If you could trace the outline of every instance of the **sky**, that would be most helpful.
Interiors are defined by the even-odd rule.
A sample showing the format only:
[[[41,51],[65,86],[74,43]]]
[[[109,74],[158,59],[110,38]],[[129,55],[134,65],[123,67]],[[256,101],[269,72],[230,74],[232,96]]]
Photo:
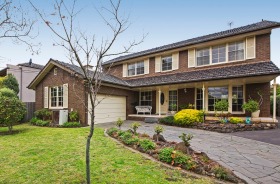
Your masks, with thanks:
[[[133,48],[132,52],[136,52],[204,35],[222,31],[229,29],[228,22],[233,22],[232,28],[243,26],[261,21],[261,19],[280,22],[280,15],[279,10],[280,4],[280,0],[237,0],[233,1],[219,0],[152,0],[132,0],[122,0],[120,12],[123,16],[128,16],[130,25],[128,30],[117,40],[116,45],[112,48],[111,52],[118,52],[128,43],[134,40],[140,40],[143,35],[147,35],[143,43]],[[8,39],[0,39],[0,69],[4,68],[7,64],[17,64],[27,62],[31,59],[35,63],[44,65],[48,62],[50,58],[68,62],[67,53],[64,49],[58,46],[54,46],[58,39],[46,26],[25,0],[19,0],[30,17],[38,20],[35,25],[34,30],[38,35],[32,42],[41,44],[39,55],[32,55],[23,44],[14,44]],[[101,18],[97,11],[98,10],[106,16],[105,10],[100,7],[108,7],[108,1],[104,0],[78,0],[76,7],[82,10],[80,14],[78,14],[74,28],[88,35],[95,34],[97,46],[103,38],[110,38],[112,35],[108,28]],[[273,30],[271,36],[271,60],[280,68],[280,28]],[[53,1],[37,1],[33,0],[34,4],[52,21],[51,13],[54,11]]]

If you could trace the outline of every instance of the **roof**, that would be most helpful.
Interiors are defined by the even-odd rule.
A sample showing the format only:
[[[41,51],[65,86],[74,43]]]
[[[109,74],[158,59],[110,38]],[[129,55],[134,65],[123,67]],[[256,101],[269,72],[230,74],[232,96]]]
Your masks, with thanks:
[[[30,62],[32,63],[26,62],[28,63],[22,63],[17,65],[19,66],[30,67],[31,68],[40,69],[40,70],[44,68],[44,66],[39,64],[34,63]]]
[[[246,77],[250,77],[268,75],[280,75],[280,70],[273,62],[269,62],[265,61],[265,62],[252,63],[235,65],[231,66],[218,67],[211,69],[212,68],[198,70],[181,73],[165,75],[154,77],[149,77],[136,79],[132,79],[127,81],[131,87],[140,87],[160,85],[170,84],[195,82],[215,80],[224,79],[228,79]]]
[[[104,62],[103,65],[105,65],[123,61],[125,60],[143,56],[160,52],[172,49],[174,49],[204,42],[218,39],[236,35],[247,33],[260,30],[266,29],[270,29],[278,27],[280,27],[280,23],[278,22],[269,21],[263,20],[263,21],[245,26],[240,27],[231,29],[224,31],[211,34],[194,38],[174,43],[154,48],[134,53],[118,57],[108,61]]]

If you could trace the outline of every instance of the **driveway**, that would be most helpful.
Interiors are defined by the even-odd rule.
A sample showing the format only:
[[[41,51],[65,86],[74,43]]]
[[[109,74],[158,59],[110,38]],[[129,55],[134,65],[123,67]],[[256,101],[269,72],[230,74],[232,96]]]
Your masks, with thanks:
[[[217,161],[222,165],[232,170],[236,175],[250,183],[254,183],[273,184],[280,183],[280,146],[240,137],[229,134],[223,134],[219,133],[193,129],[165,126],[163,124],[164,130],[163,135],[167,140],[180,142],[181,140],[177,137],[183,133],[190,133],[194,135],[194,137],[191,142],[191,147],[198,151],[206,152],[210,158]],[[144,132],[150,135],[154,135],[154,126],[157,124],[149,124],[141,122],[142,126],[137,130],[142,133]],[[112,127],[113,123],[101,124],[95,126],[105,128]],[[126,129],[130,128],[131,121],[126,121],[122,128]]]

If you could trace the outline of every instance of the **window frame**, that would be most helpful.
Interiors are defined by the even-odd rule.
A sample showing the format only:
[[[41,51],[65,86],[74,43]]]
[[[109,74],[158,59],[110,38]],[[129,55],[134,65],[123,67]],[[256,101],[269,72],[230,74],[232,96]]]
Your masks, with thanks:
[[[162,72],[171,71],[173,68],[173,60],[172,55],[167,55],[169,56],[165,56],[161,57],[161,70]],[[170,65],[170,66],[167,66],[166,68],[168,68],[164,70],[164,68],[163,63],[164,65],[163,60],[167,61],[169,60],[164,60],[167,58],[172,60],[167,63],[164,64],[169,65]],[[170,67],[171,66],[171,70]]]
[[[145,74],[145,65],[144,61],[139,61],[132,63],[128,63],[127,66],[127,77],[129,77],[143,75]],[[138,74],[138,72],[137,74],[139,68],[144,71],[143,72],[143,73]],[[132,75],[128,75],[130,74],[130,70],[133,71],[134,69],[134,74]],[[131,69],[129,69],[129,66],[133,66],[133,68]],[[141,67],[139,67],[138,68],[138,64],[141,64]]]
[[[244,85],[234,85],[232,86],[231,95],[232,102],[231,105],[231,112],[232,114],[237,113],[243,113],[245,112],[242,108],[243,103],[244,105],[245,99],[245,95],[244,97],[245,93],[245,89]],[[241,109],[243,110],[239,111],[234,111],[233,108],[234,103],[233,102],[233,95],[234,91],[233,89],[237,87],[237,88],[241,87],[243,89],[239,91],[243,92],[242,93],[242,99],[242,104],[239,105],[241,105]],[[239,98],[240,100],[241,98],[240,98],[237,97],[237,102]],[[238,103],[237,104],[238,106]]]
[[[49,108],[52,109],[62,109],[64,104],[63,86],[63,85],[60,86],[55,86],[49,87],[49,105],[50,103]],[[53,96],[54,92],[53,94],[52,90],[55,89],[55,96]],[[56,103],[55,107],[53,104],[53,99],[55,99],[55,105]]]
[[[246,52],[245,54],[246,50],[246,47],[245,49],[246,45],[244,40],[240,41],[229,42],[227,45],[228,49],[227,47],[227,62],[230,62],[243,61],[245,60]],[[242,43],[243,45],[243,58],[241,59],[230,60],[229,55],[230,50],[229,52],[230,43],[231,44],[233,43],[237,44],[235,43]],[[232,52],[236,52],[241,50],[234,50],[236,51],[230,51]]]
[[[196,57],[195,55],[196,61],[196,66],[200,67],[201,66],[206,66],[211,64],[211,51],[212,53],[211,47],[203,47],[205,48],[201,48],[196,50],[196,55],[195,53]],[[209,61],[208,60],[208,64],[206,64],[198,65],[198,57],[202,58],[207,57],[208,57]],[[208,54],[210,54],[208,56],[204,55],[204,52],[206,50],[208,50]],[[198,56],[198,52],[202,52],[201,51],[203,52],[202,55],[203,56]]]
[[[230,93],[229,95],[230,91],[228,84],[227,86],[208,86],[207,89],[207,111],[210,112],[216,112],[214,105],[216,102],[221,100],[224,98],[215,98],[214,96],[213,100],[214,100],[213,106],[214,110],[212,111],[213,110],[209,110],[209,88],[223,88],[227,89],[227,100],[229,103],[230,99]],[[230,107],[229,106],[227,111],[224,112],[229,112]]]
[[[153,100],[152,95],[152,91],[140,91],[139,94],[140,92],[139,97],[139,105],[142,106],[152,106],[152,102]],[[143,97],[144,95],[141,94],[148,94],[146,95],[145,96],[150,96],[151,97],[147,99],[146,97],[145,97],[145,101],[144,98],[142,101],[142,95]],[[146,102],[147,103],[148,101],[149,104],[148,105],[146,104],[142,105],[142,102]]]
[[[171,107],[171,104],[174,104],[174,101],[176,104],[176,110],[174,111],[178,111],[178,90],[169,90],[168,93],[168,110],[173,111]],[[176,96],[176,97],[175,101],[173,98],[175,97],[174,96]],[[176,95],[170,93],[174,93],[174,91]],[[172,95],[172,99],[170,98]]]
[[[219,44],[221,45],[216,45],[211,47],[211,64],[217,64],[226,63],[227,61],[227,44]],[[221,55],[220,50],[222,45],[223,46],[225,50],[224,53],[225,54],[224,59],[225,59],[224,61],[220,61],[220,53]],[[213,52],[215,48],[216,50],[216,46],[218,50],[217,51],[218,59],[217,57],[218,61],[217,63],[213,63],[213,58],[214,60],[213,54],[214,56]]]

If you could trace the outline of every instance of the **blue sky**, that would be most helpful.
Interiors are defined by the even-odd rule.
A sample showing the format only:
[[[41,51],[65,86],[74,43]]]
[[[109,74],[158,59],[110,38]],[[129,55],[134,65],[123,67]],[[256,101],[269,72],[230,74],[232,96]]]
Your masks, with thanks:
[[[280,22],[280,15],[279,10],[280,4],[280,0],[269,0],[265,1],[257,0],[237,0],[233,1],[217,0],[202,0],[198,1],[188,0],[143,0],[139,1],[123,0],[121,12],[130,17],[131,26],[118,41],[112,51],[119,51],[122,45],[134,39],[140,39],[143,34],[148,33],[148,35],[142,44],[134,48],[132,52],[135,52],[199,36],[229,29],[228,22],[233,21],[233,28],[261,21],[262,19]],[[8,40],[0,40],[0,69],[6,66],[7,63],[16,64],[24,62],[28,62],[31,57],[34,63],[46,64],[50,58],[61,60],[67,62],[67,53],[61,48],[53,46],[54,41],[58,39],[50,32],[42,22],[37,22],[36,28],[39,32],[35,42],[42,42],[41,53],[38,55],[32,55],[27,51],[25,45],[14,45]],[[89,34],[96,33],[97,39],[104,37],[110,37],[110,33],[96,12],[94,7],[99,8],[102,4],[106,5],[105,0],[98,0],[94,1],[86,0],[79,0],[77,7],[83,9],[77,20],[76,28],[86,31]],[[271,40],[271,59],[280,68],[280,28],[272,31]],[[50,1],[34,1],[34,3],[48,15],[53,12],[53,3]],[[25,0],[20,1],[30,13],[30,16],[35,17]]]

